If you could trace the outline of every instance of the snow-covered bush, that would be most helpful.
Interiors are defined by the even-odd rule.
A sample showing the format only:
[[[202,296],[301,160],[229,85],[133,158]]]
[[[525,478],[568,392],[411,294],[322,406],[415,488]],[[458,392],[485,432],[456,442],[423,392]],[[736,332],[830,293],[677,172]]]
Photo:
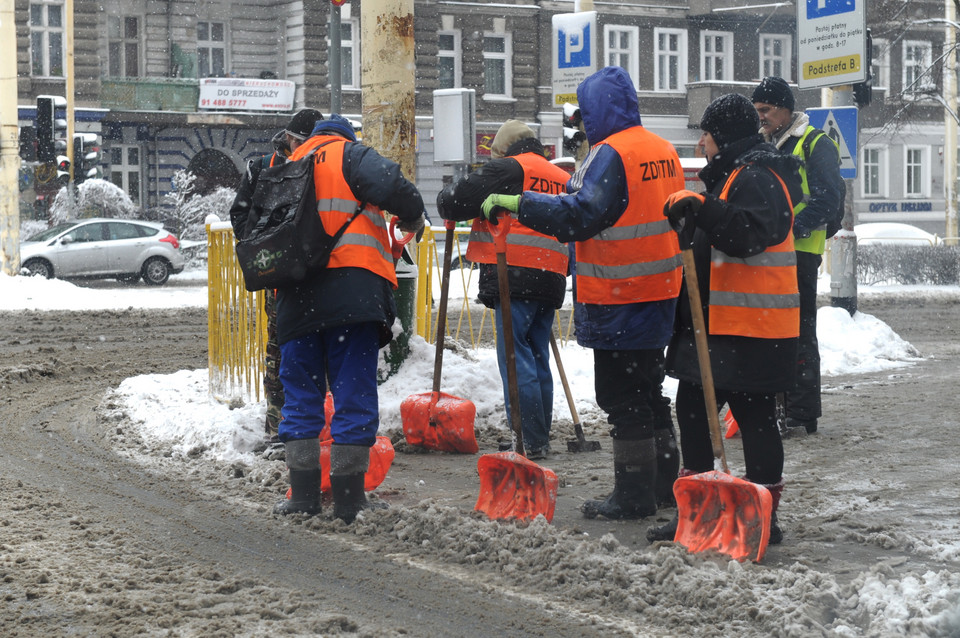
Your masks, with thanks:
[[[857,281],[863,285],[891,284],[914,285],[918,284],[935,285],[955,285],[960,283],[960,247],[952,246],[909,246],[876,244],[857,247]]]
[[[97,217],[128,219],[137,219],[140,214],[140,209],[123,189],[106,180],[100,179],[88,179],[75,188],[72,199],[69,192],[70,185],[60,189],[55,197],[50,209],[50,222],[55,224],[74,219]]]
[[[218,187],[207,195],[201,196],[194,193],[196,176],[192,173],[182,170],[176,172],[172,178],[174,190],[165,196],[166,200],[173,205],[171,220],[177,236],[183,240],[198,240],[205,239],[205,228],[204,221],[207,215],[214,214],[225,221],[229,216],[229,210],[236,196],[236,190],[224,187]]]

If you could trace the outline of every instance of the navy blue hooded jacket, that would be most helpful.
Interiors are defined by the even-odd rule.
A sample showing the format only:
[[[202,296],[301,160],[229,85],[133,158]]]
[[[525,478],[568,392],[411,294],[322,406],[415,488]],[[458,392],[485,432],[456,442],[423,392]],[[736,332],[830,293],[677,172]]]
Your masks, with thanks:
[[[619,154],[609,145],[595,146],[614,133],[641,125],[636,92],[628,74],[621,67],[606,67],[584,80],[576,91],[588,143],[594,146],[568,184],[569,195],[552,196],[528,191],[523,193],[517,218],[530,228],[557,237],[561,242],[584,241],[615,224],[626,209],[629,201],[625,170]],[[594,349],[613,350],[655,349],[665,347],[671,337],[676,300],[603,305],[575,303],[576,337],[580,345]]]

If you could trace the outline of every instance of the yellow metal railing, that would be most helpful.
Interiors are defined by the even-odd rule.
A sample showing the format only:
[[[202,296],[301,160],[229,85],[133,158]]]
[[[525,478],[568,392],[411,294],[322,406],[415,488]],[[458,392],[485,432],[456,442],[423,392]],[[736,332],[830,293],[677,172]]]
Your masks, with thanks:
[[[210,394],[219,401],[232,402],[239,399],[248,402],[260,402],[265,368],[266,318],[263,308],[263,292],[250,293],[245,288],[241,271],[235,255],[233,230],[228,222],[215,222],[206,226],[208,241],[208,365]]]
[[[232,228],[228,222],[207,223],[208,269],[208,357],[210,395],[221,401],[260,402],[262,395],[262,381],[265,368],[266,324],[262,292],[252,293],[246,291],[235,253],[235,243]],[[479,271],[462,265],[451,272],[446,334],[448,338],[468,341],[474,349],[479,347],[485,331],[489,330],[491,339],[496,340],[494,312],[471,300],[471,286],[476,283]],[[436,235],[443,233],[427,227],[417,250],[417,277],[414,324],[416,333],[432,344],[436,338],[436,309],[440,296],[439,286],[441,267]],[[463,255],[467,251],[461,246],[469,232],[469,228],[455,228],[453,257]],[[562,343],[568,340],[573,327],[572,312],[566,326],[562,325],[558,314],[557,325]]]

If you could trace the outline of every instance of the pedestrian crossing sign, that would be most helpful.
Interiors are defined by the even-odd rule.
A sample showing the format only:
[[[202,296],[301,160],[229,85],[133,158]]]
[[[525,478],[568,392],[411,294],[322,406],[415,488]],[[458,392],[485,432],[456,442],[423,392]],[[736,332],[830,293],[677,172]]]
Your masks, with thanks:
[[[841,176],[845,179],[855,179],[857,175],[858,119],[858,107],[835,107],[811,108],[806,110],[810,125],[823,130],[828,135],[837,143],[839,149],[841,166],[840,167]]]

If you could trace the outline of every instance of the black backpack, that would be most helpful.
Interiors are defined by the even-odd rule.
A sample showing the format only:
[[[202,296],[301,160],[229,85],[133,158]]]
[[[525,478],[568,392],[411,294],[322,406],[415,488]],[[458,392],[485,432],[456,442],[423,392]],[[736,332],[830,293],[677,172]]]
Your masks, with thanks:
[[[335,246],[349,225],[362,211],[363,203],[346,223],[333,235],[327,234],[318,211],[314,183],[315,151],[296,161],[262,169],[259,174],[252,198],[251,210],[248,220],[257,222],[247,224],[236,246],[237,258],[244,276],[245,287],[248,291],[295,286],[305,282],[324,269]]]
[[[840,183],[841,195],[838,209],[833,218],[827,220],[826,227],[826,238],[828,239],[834,236],[842,227],[842,220],[845,214],[845,208],[846,186],[845,181],[841,179]],[[802,146],[802,158],[806,164],[812,151],[812,147],[813,143],[823,136],[833,144],[833,141],[826,132],[820,129],[815,129],[810,134],[805,137]]]

